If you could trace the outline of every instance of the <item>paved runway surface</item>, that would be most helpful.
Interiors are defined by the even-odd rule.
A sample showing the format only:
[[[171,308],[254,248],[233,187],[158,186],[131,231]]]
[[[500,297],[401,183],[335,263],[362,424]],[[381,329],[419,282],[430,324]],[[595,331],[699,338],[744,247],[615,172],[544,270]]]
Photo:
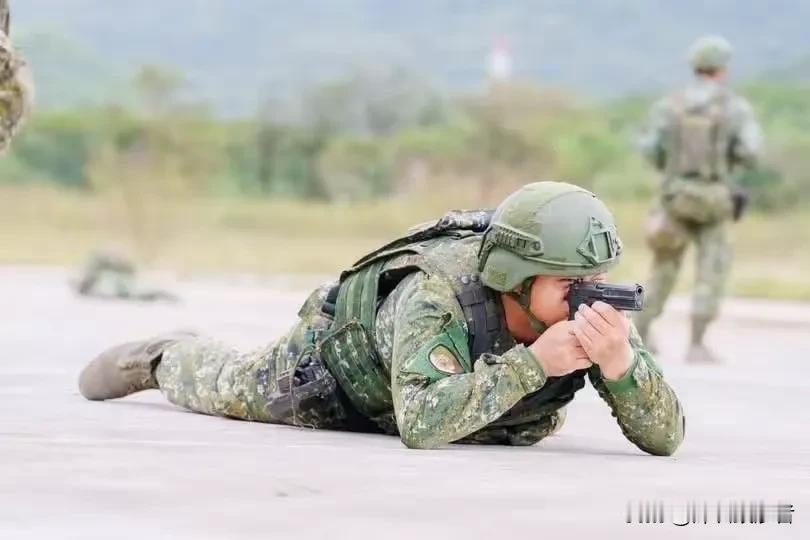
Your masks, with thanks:
[[[184,303],[154,305],[77,299],[67,288],[61,270],[0,267],[0,539],[78,539],[491,538],[581,538],[591,534],[604,538],[810,538],[810,308],[792,305],[785,325],[777,320],[782,310],[770,304],[744,304],[728,312],[709,338],[727,361],[723,366],[686,366],[680,360],[687,338],[682,308],[658,323],[664,372],[683,400],[687,416],[687,438],[674,458],[647,457],[624,439],[604,404],[589,386],[577,394],[562,432],[532,448],[448,447],[434,451],[409,451],[394,437],[313,431],[233,421],[187,413],[167,403],[154,390],[114,402],[90,403],[77,394],[76,376],[85,363],[104,346],[170,329],[194,327],[242,347],[260,346],[287,328],[306,291],[280,292],[281,286],[198,280],[177,285]],[[709,523],[684,526],[625,523],[627,502],[654,499],[678,507],[691,500],[710,503]],[[777,525],[772,514],[765,525],[712,525],[715,501],[783,501],[794,505],[793,525]],[[684,511],[667,508],[666,520],[680,519]]]

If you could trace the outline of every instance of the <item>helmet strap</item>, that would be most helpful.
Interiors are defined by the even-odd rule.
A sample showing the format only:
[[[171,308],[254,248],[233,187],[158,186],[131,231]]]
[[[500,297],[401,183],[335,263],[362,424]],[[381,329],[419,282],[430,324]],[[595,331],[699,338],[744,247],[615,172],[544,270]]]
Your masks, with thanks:
[[[532,312],[530,308],[531,302],[531,289],[535,276],[524,279],[519,292],[510,291],[506,294],[514,299],[527,317],[533,330],[539,334],[541,334],[547,330],[548,326],[537,318]]]

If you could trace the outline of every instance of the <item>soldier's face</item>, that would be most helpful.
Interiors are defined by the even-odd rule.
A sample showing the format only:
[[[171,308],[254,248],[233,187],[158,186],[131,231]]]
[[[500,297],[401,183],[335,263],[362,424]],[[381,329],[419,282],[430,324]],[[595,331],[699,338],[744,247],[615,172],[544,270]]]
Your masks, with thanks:
[[[571,284],[579,278],[544,276],[537,276],[532,286],[531,297],[531,310],[535,317],[549,326],[569,318],[569,307],[567,301],[567,297]],[[585,281],[603,282],[607,279],[605,272],[584,277]]]

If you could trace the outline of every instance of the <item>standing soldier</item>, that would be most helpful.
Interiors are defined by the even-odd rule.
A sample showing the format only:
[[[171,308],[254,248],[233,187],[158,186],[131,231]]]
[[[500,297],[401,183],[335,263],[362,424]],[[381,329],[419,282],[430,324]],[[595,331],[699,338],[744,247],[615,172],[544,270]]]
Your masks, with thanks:
[[[5,149],[28,113],[32,93],[31,88],[30,75],[25,62],[12,46],[9,36],[10,28],[10,13],[7,0],[0,0],[0,151]]]
[[[707,36],[696,40],[688,55],[696,78],[688,87],[657,102],[651,110],[649,128],[640,142],[642,152],[662,174],[660,205],[650,215],[647,238],[654,255],[652,274],[647,287],[646,311],[637,314],[635,322],[642,337],[646,342],[650,324],[661,312],[675,282],[687,244],[693,240],[697,249],[697,266],[692,317],[691,344],[687,357],[689,362],[714,362],[715,358],[702,342],[707,328],[716,316],[730,265],[731,253],[727,238],[727,222],[740,217],[746,200],[744,194],[734,189],[729,177],[736,167],[754,167],[761,145],[761,132],[748,102],[731,91],[725,84],[732,47],[723,37]]]

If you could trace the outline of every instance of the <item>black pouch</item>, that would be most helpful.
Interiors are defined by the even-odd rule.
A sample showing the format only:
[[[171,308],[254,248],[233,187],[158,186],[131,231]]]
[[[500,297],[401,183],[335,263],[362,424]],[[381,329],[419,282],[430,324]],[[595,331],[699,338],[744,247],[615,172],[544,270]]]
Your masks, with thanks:
[[[498,427],[509,426],[538,421],[569,403],[573,398],[575,393],[585,385],[584,377],[588,370],[582,369],[561,377],[550,377],[543,387],[523,398],[502,416],[490,424],[490,427]]]
[[[267,410],[273,422],[316,428],[337,427],[345,416],[337,392],[337,383],[316,354],[313,346],[302,352],[295,366],[278,374],[275,389],[268,397]]]

